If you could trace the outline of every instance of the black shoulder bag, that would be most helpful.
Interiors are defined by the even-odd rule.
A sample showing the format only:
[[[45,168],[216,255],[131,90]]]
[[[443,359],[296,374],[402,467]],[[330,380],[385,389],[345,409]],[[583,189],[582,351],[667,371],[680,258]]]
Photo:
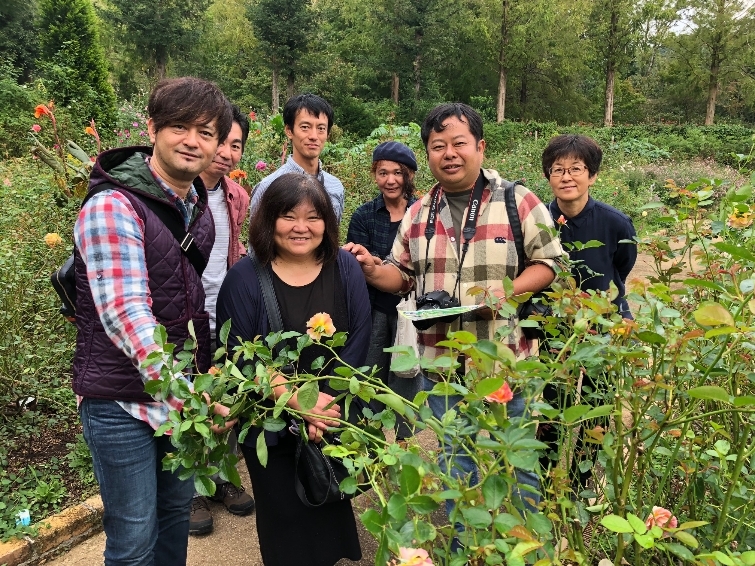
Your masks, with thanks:
[[[503,181],[506,206],[508,218],[513,234],[518,260],[517,276],[524,272],[526,258],[524,248],[524,241],[518,209],[516,203],[515,186],[523,184],[519,181]],[[548,298],[544,293],[545,289],[533,294],[525,303],[520,305],[517,315],[520,320],[525,320],[534,315],[546,317],[553,314],[551,306],[546,302]],[[522,327],[523,333],[528,340],[536,339],[541,341],[547,338],[544,331],[540,325],[536,327]]]
[[[348,500],[368,489],[369,484],[359,486],[354,494],[343,493],[339,487],[341,482],[350,475],[344,464],[338,459],[324,455],[319,444],[312,442],[302,436],[299,423],[293,419],[289,431],[297,436],[297,447],[294,464],[295,468],[294,488],[300,500],[305,506],[314,508],[333,502]],[[283,323],[269,270],[260,264],[253,251],[248,249],[248,258],[252,263],[260,285],[267,313],[270,331],[278,332],[283,330]],[[340,438],[338,434],[325,433],[322,439],[331,444],[340,444]],[[281,342],[276,347],[276,352],[282,348]]]
[[[204,258],[198,248],[192,235],[185,229],[184,222],[168,208],[154,199],[144,198],[134,193],[129,193],[137,198],[158,217],[161,222],[168,228],[179,243],[182,251],[201,277],[209,258]],[[58,312],[70,322],[74,322],[76,313],[76,287],[74,263],[74,254],[71,254],[64,264],[50,276],[51,284],[63,303]],[[123,190],[110,183],[104,183],[88,192],[81,204],[82,208],[91,197],[106,190]]]

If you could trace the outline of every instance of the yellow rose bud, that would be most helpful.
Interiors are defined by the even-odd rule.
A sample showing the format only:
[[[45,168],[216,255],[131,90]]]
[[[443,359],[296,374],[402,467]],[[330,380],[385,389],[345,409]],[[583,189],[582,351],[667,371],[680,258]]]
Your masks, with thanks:
[[[44,242],[51,248],[63,243],[62,238],[56,233],[47,233],[44,238]]]

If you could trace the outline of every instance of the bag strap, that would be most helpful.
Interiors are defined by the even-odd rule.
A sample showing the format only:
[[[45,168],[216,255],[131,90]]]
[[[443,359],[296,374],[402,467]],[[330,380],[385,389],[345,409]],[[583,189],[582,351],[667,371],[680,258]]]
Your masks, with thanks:
[[[181,218],[158,200],[145,197],[122,187],[107,182],[97,186],[89,191],[82,202],[82,208],[91,197],[106,190],[116,190],[128,197],[132,196],[136,198],[145,206],[152,211],[172,234],[179,244],[182,251],[199,275],[203,274],[209,260],[202,255],[191,233],[187,232],[184,222]]]
[[[250,246],[247,256],[252,263],[255,272],[260,285],[267,314],[269,328],[271,332],[279,332],[283,330],[283,324],[278,302],[275,293],[269,271],[265,267],[261,265],[253,250]]]
[[[525,262],[524,241],[520,218],[516,201],[515,187],[518,185],[523,185],[522,181],[509,181],[503,180],[506,207],[509,223],[513,232],[514,240],[518,261],[518,267],[517,276],[521,274],[525,267]]]

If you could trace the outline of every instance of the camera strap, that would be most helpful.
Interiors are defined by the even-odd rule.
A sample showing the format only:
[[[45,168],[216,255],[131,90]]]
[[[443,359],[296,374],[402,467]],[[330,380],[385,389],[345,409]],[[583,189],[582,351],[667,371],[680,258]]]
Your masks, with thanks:
[[[461,250],[461,255],[456,280],[454,287],[453,296],[456,297],[456,291],[460,286],[460,281],[461,271],[465,257],[469,247],[469,243],[474,237],[476,233],[476,226],[481,206],[482,195],[486,180],[481,170],[477,179],[468,204],[465,223],[462,232],[463,242]],[[434,190],[431,196],[430,208],[427,223],[425,230],[425,236],[427,241],[426,248],[426,261],[423,278],[422,291],[421,295],[425,294],[426,275],[429,270],[430,266],[429,252],[430,242],[436,232],[436,220],[438,209],[438,203],[440,195],[440,184]]]

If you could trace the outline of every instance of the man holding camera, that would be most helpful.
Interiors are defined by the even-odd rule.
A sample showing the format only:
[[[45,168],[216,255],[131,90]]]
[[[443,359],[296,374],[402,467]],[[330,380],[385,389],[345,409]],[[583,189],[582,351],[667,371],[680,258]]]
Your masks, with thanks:
[[[563,254],[558,237],[537,225],[553,226],[553,221],[547,209],[535,194],[522,186],[515,186],[515,196],[523,233],[526,265],[520,275],[514,237],[508,218],[504,193],[504,182],[494,169],[481,169],[485,148],[482,120],[477,112],[466,104],[451,103],[440,105],[430,111],[422,126],[421,136],[426,149],[430,169],[438,183],[424,197],[409,208],[401,223],[390,256],[383,261],[370,255],[363,247],[349,243],[344,247],[355,255],[369,284],[388,292],[405,293],[418,288],[418,308],[425,302],[428,306],[473,305],[482,301],[481,297],[468,295],[467,290],[481,286],[503,299],[502,278],[507,277],[513,280],[514,294],[540,291],[554,280],[556,262]],[[436,319],[427,322],[441,321],[418,332],[419,355],[432,359],[448,353],[447,349],[436,347],[436,343],[445,339],[449,330],[464,330],[475,334],[478,339],[495,340],[498,329],[511,328],[502,341],[521,359],[537,354],[537,342],[524,336],[516,318],[496,319],[488,307],[483,307],[454,320]],[[473,460],[449,442],[444,442],[440,463],[442,469],[450,468],[456,477],[468,476],[471,486],[478,483],[478,472]],[[427,403],[438,418],[463,400],[459,395],[430,395]],[[517,393],[507,406],[508,417],[522,416],[525,402]],[[537,488],[539,483],[536,474],[521,471],[517,474],[520,483]],[[426,390],[430,390],[442,376],[428,373],[424,377]],[[453,503],[446,506],[450,514]]]

